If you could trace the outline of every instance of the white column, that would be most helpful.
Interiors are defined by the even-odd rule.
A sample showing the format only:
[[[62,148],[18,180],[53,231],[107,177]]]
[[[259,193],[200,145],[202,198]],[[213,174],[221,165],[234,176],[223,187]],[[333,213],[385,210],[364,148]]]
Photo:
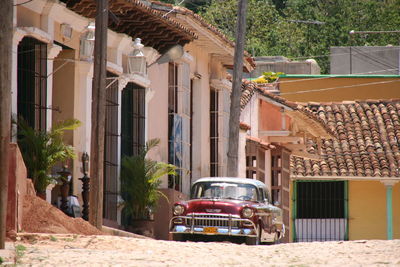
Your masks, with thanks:
[[[51,110],[52,104],[53,82],[53,72],[55,71],[59,71],[53,69],[54,63],[54,58],[62,51],[62,47],[54,44],[48,44],[47,51],[47,82],[46,80],[47,87],[47,92],[46,107],[49,107],[49,109],[46,109],[46,126],[47,130],[50,130],[52,126],[52,108]]]
[[[83,176],[81,169],[82,165],[81,158],[83,152],[87,152],[90,157],[90,147],[91,125],[91,116],[92,88],[93,66],[92,62],[80,61],[75,61],[75,82],[70,85],[74,88],[74,118],[78,119],[81,123],[81,126],[74,130],[73,135],[73,144],[77,157],[73,163],[73,169],[74,185],[73,192],[80,197],[80,193],[82,190],[82,185],[77,179]],[[90,172],[88,176],[90,177]]]
[[[387,238],[388,240],[392,240],[393,238],[393,212],[392,197],[393,187],[398,181],[393,180],[389,180],[387,181],[383,181],[381,182],[385,185],[386,191],[386,204],[387,224]]]
[[[122,117],[122,93],[123,89],[127,86],[128,80],[123,78],[124,77],[119,77],[118,84],[118,115],[118,126],[117,133],[119,137],[117,143],[117,161],[120,167],[121,165],[121,129],[122,121],[121,123]],[[117,221],[120,226],[121,224],[121,214],[123,207],[123,206],[119,204],[123,202],[123,201],[120,195],[121,194],[118,194],[117,201],[118,205],[117,206]],[[120,184],[120,168],[118,168],[118,176],[117,184],[118,192],[120,192],[121,185]]]
[[[245,151],[246,146],[246,142],[247,130],[240,129],[239,132],[239,140],[238,159],[238,177],[246,177],[246,149]]]

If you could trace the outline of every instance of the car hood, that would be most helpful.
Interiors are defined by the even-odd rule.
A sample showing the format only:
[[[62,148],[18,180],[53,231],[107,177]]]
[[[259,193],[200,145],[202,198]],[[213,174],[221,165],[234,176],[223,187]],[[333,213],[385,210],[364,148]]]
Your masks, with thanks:
[[[239,215],[241,210],[243,206],[251,206],[251,202],[242,201],[238,200],[232,200],[210,199],[193,199],[195,200],[190,200],[186,202],[186,214],[195,212],[196,213],[218,213],[231,214],[235,214]]]

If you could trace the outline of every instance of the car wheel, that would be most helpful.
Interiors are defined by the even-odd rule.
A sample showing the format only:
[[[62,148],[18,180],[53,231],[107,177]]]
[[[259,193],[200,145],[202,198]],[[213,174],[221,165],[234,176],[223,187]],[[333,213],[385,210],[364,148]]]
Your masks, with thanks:
[[[278,240],[278,234],[279,233],[275,232],[274,239],[272,242],[265,242],[265,244],[270,245],[277,244]]]
[[[257,228],[257,236],[255,237],[246,237],[246,242],[245,240],[246,245],[259,245],[260,243],[260,230],[261,229]]]

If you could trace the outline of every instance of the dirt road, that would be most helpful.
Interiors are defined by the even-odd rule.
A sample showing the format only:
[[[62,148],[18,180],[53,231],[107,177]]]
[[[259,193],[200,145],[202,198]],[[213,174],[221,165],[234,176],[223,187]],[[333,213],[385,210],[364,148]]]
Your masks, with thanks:
[[[23,238],[15,243],[19,255],[17,258],[19,266],[204,266],[208,267],[215,266],[400,266],[400,240],[386,241],[377,240],[363,241],[296,243],[267,246],[250,246],[227,243],[179,242],[109,236],[48,235],[44,234]]]

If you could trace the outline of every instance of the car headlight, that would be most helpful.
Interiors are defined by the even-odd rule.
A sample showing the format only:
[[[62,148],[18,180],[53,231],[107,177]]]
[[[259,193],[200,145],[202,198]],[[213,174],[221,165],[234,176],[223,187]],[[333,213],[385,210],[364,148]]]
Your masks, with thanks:
[[[254,213],[253,209],[252,209],[248,207],[244,207],[246,208],[243,208],[242,213],[243,217],[246,218],[251,218],[254,214]]]
[[[182,214],[183,214],[183,213],[185,209],[183,206],[178,204],[179,205],[176,205],[174,206],[173,211],[174,215],[178,216]]]

